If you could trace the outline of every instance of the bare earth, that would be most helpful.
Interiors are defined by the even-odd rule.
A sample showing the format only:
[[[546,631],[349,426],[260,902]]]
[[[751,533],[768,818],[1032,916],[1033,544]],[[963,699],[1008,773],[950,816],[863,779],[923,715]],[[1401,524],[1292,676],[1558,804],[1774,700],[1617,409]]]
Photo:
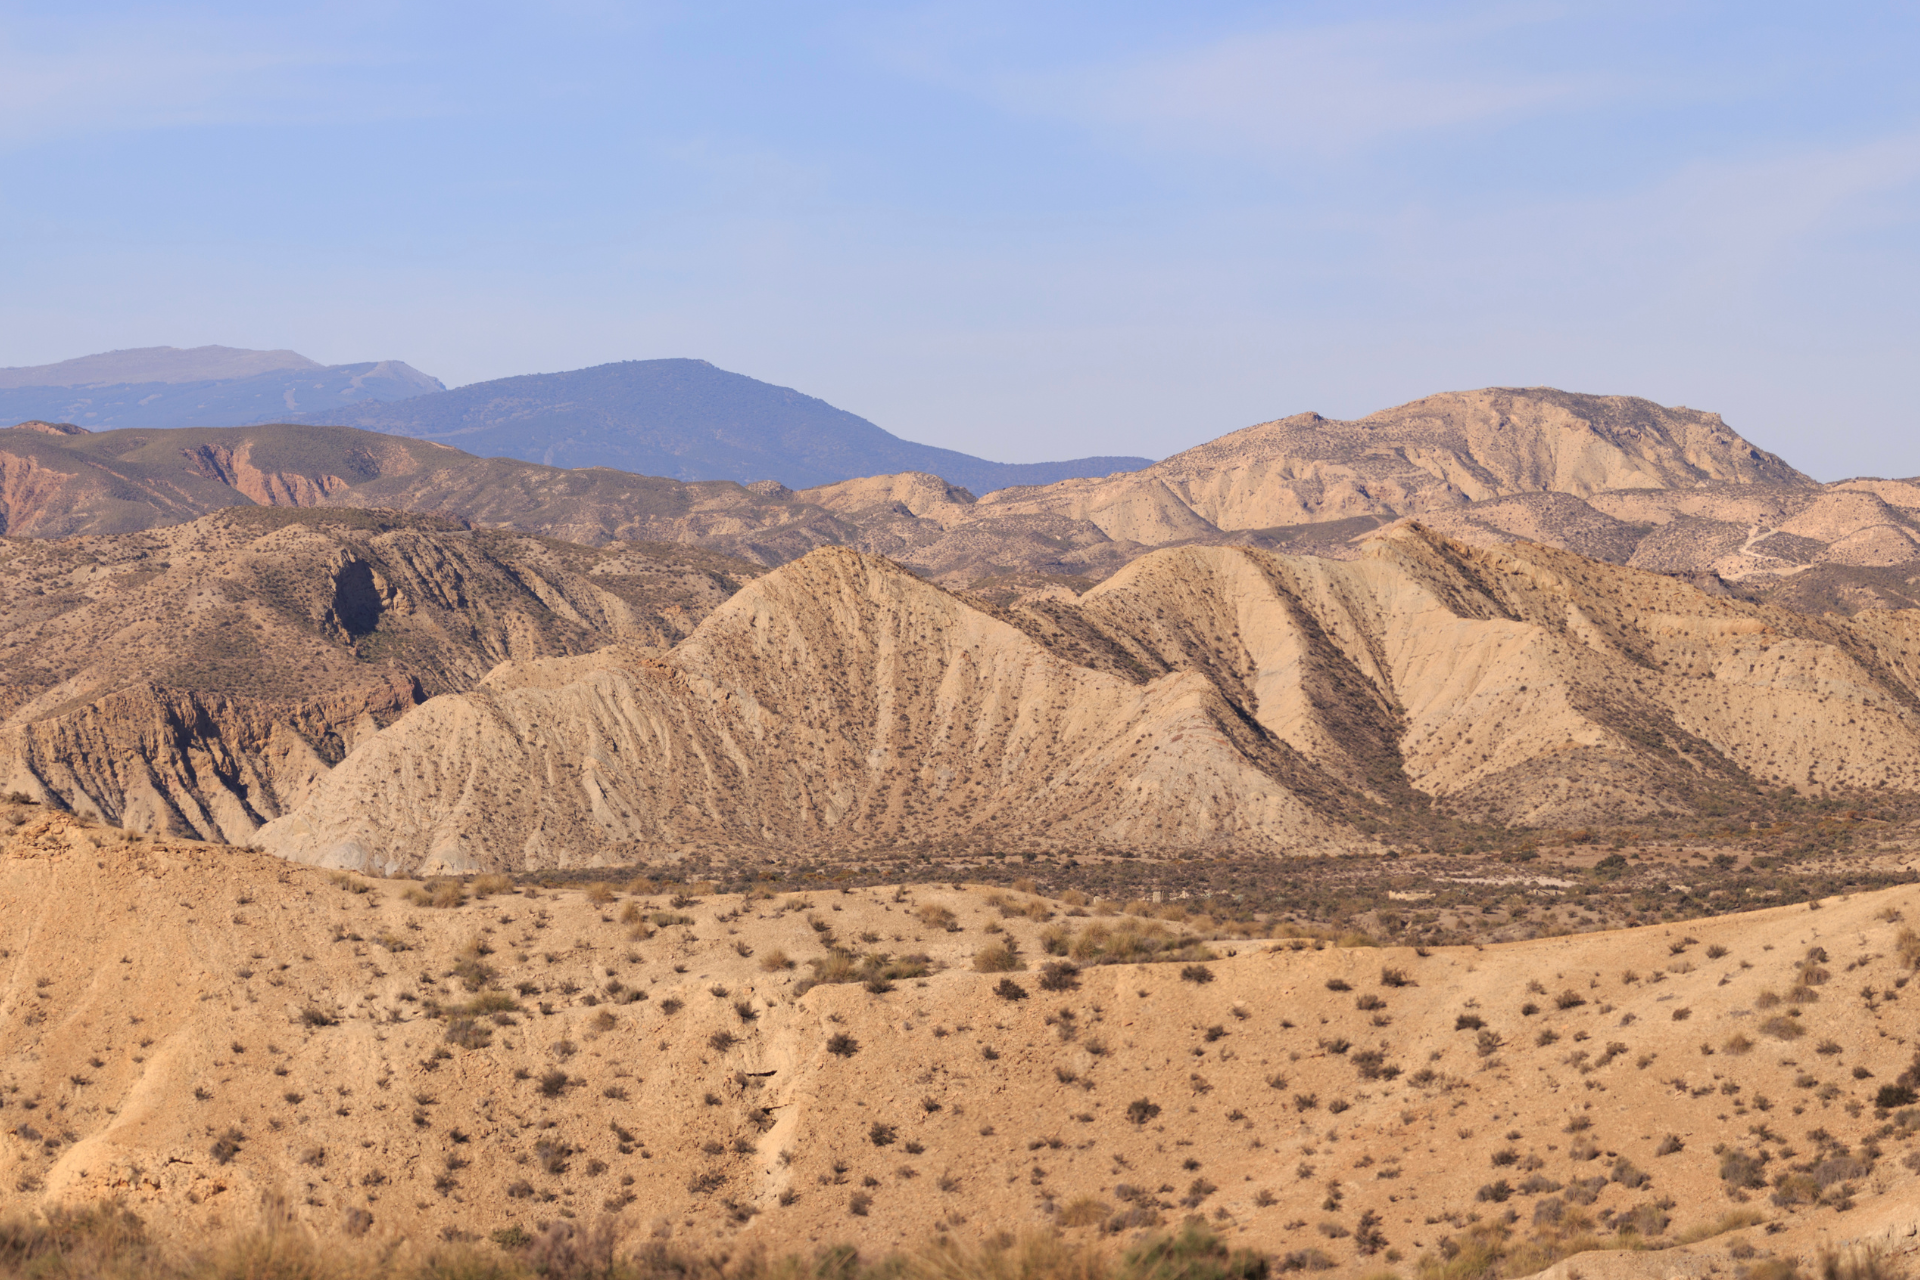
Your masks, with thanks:
[[[1914,888],[1672,925],[1431,952],[1244,936],[1261,929],[1168,906],[1155,921],[1076,898],[931,885],[698,897],[529,889],[438,908],[406,901],[402,884],[358,881],[214,846],[145,841],[29,807],[10,811],[0,871],[0,1201],[12,1208],[118,1197],[169,1232],[246,1225],[272,1195],[317,1229],[419,1239],[611,1213],[632,1242],[905,1245],[940,1230],[971,1236],[1044,1228],[1122,1238],[1197,1214],[1241,1242],[1353,1276],[1456,1247],[1516,1209],[1512,1243],[1574,1237],[1662,1250],[1581,1256],[1580,1275],[1695,1276],[1756,1252],[1808,1255],[1824,1241],[1886,1240],[1910,1250],[1920,1218],[1920,1111],[1875,1106],[1881,1087],[1913,1077]],[[1085,965],[1044,988],[1040,964],[1159,930],[1169,947],[1203,939],[1215,959]],[[808,964],[833,948],[912,959],[925,976],[804,987]],[[1023,970],[976,973],[975,956],[1011,942]]]

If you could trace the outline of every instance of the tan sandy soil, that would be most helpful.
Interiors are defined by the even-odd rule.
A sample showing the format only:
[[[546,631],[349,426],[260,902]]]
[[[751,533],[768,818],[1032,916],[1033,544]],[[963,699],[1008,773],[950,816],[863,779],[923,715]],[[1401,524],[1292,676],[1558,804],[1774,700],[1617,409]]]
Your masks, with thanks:
[[[973,1236],[1050,1227],[1087,1235],[1203,1216],[1236,1241],[1302,1257],[1318,1249],[1341,1275],[1406,1264],[1514,1211],[1523,1237],[1550,1201],[1596,1225],[1634,1218],[1655,1245],[1743,1209],[1755,1224],[1678,1252],[1579,1261],[1579,1275],[1669,1275],[1728,1269],[1735,1247],[1809,1254],[1823,1241],[1889,1237],[1910,1248],[1920,1202],[1919,1112],[1873,1106],[1915,1059],[1909,923],[1920,911],[1913,888],[1687,924],[1420,954],[1241,937],[1198,918],[1160,922],[1170,933],[1210,936],[1211,961],[1085,966],[1070,991],[1041,988],[1047,939],[1124,926],[1112,907],[938,885],[668,901],[664,893],[593,901],[581,890],[507,892],[446,908],[409,903],[399,882],[362,882],[214,846],[146,842],[30,808],[13,810],[0,867],[0,1207],[120,1198],[169,1232],[245,1224],[270,1195],[318,1229],[423,1238],[612,1213],[633,1242],[909,1245],[940,1229]],[[929,971],[877,993],[852,983],[801,988],[829,935],[853,951],[925,956]],[[1007,940],[1018,943],[1026,999],[1006,1000],[972,957]],[[1763,1182],[1787,1174],[1786,1192],[1730,1187],[1719,1150],[1765,1155]],[[1384,1241],[1368,1256],[1354,1233],[1369,1213]],[[462,1020],[447,1011],[485,997],[501,1012]]]

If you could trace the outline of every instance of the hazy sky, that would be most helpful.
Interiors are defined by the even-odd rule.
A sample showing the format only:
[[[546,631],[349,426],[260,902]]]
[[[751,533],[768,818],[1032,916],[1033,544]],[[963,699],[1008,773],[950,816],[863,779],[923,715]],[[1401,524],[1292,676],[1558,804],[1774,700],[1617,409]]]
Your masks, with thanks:
[[[41,363],[110,348],[156,344],[291,347],[325,362],[402,358],[452,384],[630,358],[688,355],[824,397],[903,436],[1010,461],[1123,451],[1159,456],[1246,424],[1306,409],[1350,417],[1441,389],[1540,383],[1717,409],[1741,432],[1818,476],[1920,473],[1920,253],[1920,6],[1891,3],[1130,4],[597,3],[67,4],[0,2],[0,366]]]

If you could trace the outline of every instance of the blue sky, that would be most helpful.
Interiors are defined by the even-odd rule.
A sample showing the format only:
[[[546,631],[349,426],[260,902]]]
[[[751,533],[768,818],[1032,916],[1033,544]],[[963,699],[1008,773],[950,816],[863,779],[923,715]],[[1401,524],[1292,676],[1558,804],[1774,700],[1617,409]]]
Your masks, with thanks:
[[[1350,417],[1442,389],[1539,383],[1717,409],[1749,437],[1818,476],[1920,473],[1920,403],[1911,387],[1920,330],[1920,8],[1891,4],[1547,3],[1431,4],[699,3],[17,4],[0,0],[0,366],[144,344],[291,347],[324,362],[401,358],[452,383],[629,358],[686,355],[819,395],[907,437],[1015,462],[1098,452],[1162,455],[1246,424],[1304,409]]]

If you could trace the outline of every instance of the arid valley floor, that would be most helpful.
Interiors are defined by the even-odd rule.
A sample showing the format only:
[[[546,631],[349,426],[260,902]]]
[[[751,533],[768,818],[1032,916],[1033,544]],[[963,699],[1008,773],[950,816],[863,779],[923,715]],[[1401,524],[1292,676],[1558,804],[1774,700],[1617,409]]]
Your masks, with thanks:
[[[1603,877],[1547,854],[1558,875],[1506,876],[1488,910],[1452,911],[1455,945],[1409,947],[1362,932],[1280,925],[1214,898],[1115,901],[1063,886],[1088,868],[1040,866],[1013,885],[826,875],[717,893],[712,884],[372,880],[218,846],[149,839],[27,804],[8,809],[0,860],[0,1157],[9,1196],[56,1206],[118,1200],[177,1239],[249,1227],[271,1202],[320,1234],[376,1241],[514,1241],[546,1222],[613,1222],[633,1246],[905,1249],[939,1234],[980,1239],[1047,1231],[1118,1246],[1195,1218],[1285,1270],[1442,1275],[1464,1251],[1505,1275],[1542,1269],[1576,1248],[1581,1277],[1707,1275],[1863,1243],[1911,1253],[1920,1221],[1920,1044],[1909,981],[1920,958],[1920,887],[1908,884],[1716,916],[1704,897],[1669,921],[1577,932],[1536,920],[1526,941],[1482,942]],[[1452,860],[1460,881],[1541,865]]]

